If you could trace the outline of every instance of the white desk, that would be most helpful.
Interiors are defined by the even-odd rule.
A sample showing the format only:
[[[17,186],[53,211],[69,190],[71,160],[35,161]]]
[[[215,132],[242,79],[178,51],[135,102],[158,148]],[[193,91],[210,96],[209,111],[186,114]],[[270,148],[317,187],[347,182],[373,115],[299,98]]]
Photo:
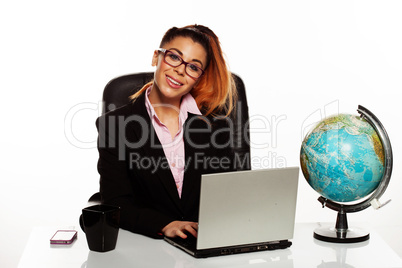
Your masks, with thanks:
[[[204,259],[196,259],[161,240],[156,240],[122,230],[120,230],[116,249],[106,253],[98,253],[89,251],[84,233],[79,229],[78,238],[71,246],[51,246],[49,240],[57,228],[34,228],[19,264],[19,268],[34,267],[80,267],[84,268],[121,267],[153,267],[174,268],[203,267],[228,267],[232,268],[249,267],[281,267],[285,268],[296,267],[317,267],[321,268],[334,267],[377,268],[384,267],[402,267],[402,260],[382,239],[378,234],[370,230],[370,240],[365,242],[353,244],[335,244],[318,241],[313,238],[313,231],[320,224],[296,224],[295,233],[292,246],[288,249],[208,258]]]

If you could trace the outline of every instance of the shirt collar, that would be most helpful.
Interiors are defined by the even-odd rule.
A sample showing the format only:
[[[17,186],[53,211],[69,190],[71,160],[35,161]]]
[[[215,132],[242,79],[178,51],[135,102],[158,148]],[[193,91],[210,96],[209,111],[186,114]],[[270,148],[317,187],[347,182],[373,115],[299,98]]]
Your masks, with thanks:
[[[202,115],[199,109],[195,100],[191,94],[189,93],[188,93],[182,97],[182,99],[180,109],[180,113],[187,114],[187,112],[198,115]]]
[[[151,118],[157,115],[156,114],[156,113],[153,107],[150,102],[148,95],[150,94],[152,87],[153,86],[151,86],[147,88],[145,94],[145,104],[147,111]]]
[[[187,119],[188,115],[188,113],[191,113],[197,115],[202,115],[202,114],[198,108],[196,101],[190,93],[188,93],[182,97],[182,100],[180,106],[179,118],[181,122],[183,122]],[[158,118],[154,109],[148,97],[152,89],[152,85],[146,89],[145,96],[145,102],[148,113],[151,117],[155,117]]]

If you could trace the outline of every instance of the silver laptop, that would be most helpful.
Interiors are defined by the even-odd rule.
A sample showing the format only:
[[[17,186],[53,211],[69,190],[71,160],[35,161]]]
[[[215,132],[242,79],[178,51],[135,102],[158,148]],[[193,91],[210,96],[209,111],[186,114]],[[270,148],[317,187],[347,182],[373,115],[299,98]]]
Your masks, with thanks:
[[[288,240],[293,238],[296,206],[299,167],[242,171],[202,175],[201,184],[198,233],[195,239],[191,235],[186,239],[164,237],[166,241],[180,248],[195,257],[207,257],[265,250],[270,250],[288,248],[292,243]]]

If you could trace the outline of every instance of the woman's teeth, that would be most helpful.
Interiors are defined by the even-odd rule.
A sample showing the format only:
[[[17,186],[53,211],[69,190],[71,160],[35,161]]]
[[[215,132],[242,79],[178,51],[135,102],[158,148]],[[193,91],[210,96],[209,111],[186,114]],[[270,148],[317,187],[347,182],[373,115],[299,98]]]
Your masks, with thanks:
[[[169,77],[167,77],[169,80],[170,81],[174,84],[179,86],[182,85],[182,84],[176,81]]]

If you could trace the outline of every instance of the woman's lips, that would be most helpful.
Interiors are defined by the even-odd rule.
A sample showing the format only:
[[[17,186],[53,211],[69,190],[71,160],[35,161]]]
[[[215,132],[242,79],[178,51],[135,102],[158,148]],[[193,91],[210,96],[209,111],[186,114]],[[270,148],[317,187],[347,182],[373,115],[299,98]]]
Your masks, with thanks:
[[[167,83],[172,87],[175,88],[180,88],[183,84],[173,78],[169,76],[166,76]]]

